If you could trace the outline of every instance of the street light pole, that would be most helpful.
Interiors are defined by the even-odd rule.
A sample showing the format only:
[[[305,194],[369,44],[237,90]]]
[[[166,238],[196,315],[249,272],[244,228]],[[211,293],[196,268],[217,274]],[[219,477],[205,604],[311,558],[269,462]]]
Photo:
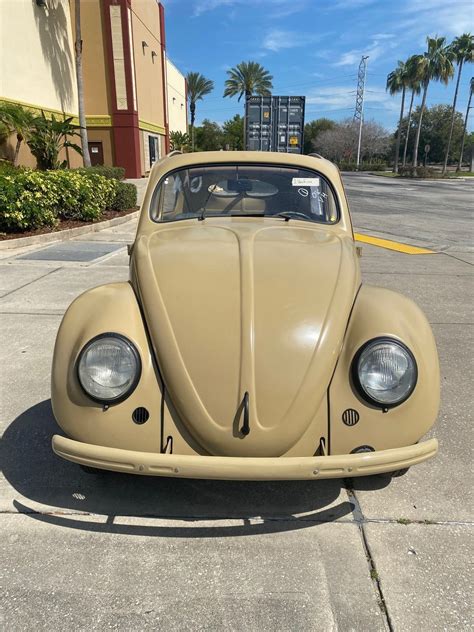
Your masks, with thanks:
[[[362,136],[363,116],[364,96],[367,65],[367,60],[370,56],[362,56],[358,72],[358,82],[356,100],[356,106],[354,114],[354,121],[359,121],[358,139],[357,158],[356,166],[358,171],[360,162],[361,142]]]

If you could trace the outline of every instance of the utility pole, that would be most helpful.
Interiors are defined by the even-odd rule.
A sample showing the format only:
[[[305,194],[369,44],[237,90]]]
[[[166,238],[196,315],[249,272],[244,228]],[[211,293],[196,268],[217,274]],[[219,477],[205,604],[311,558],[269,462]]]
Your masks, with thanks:
[[[358,170],[360,162],[361,141],[362,137],[363,116],[364,94],[366,75],[368,54],[367,56],[362,56],[359,66],[358,75],[358,80],[356,100],[356,105],[353,120],[354,122],[359,121],[358,141],[357,156],[357,161],[356,165]]]
[[[459,160],[458,165],[456,170],[457,172],[461,171],[463,154],[467,127],[468,118],[470,109],[474,106],[471,106],[471,102],[474,90],[474,76],[470,81],[470,91],[468,103],[465,116],[463,133],[461,147]]]

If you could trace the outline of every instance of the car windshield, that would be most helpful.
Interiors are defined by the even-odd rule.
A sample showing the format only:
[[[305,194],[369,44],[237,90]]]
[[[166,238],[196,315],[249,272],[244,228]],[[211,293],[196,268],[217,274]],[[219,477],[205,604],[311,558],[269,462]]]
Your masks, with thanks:
[[[151,216],[155,221],[164,222],[193,218],[201,218],[239,216],[278,216],[287,220],[293,219],[334,224],[338,219],[338,208],[335,195],[328,181],[319,173],[309,170],[292,167],[245,165],[225,165],[217,166],[207,165],[176,170],[162,179],[154,193],[151,205]]]

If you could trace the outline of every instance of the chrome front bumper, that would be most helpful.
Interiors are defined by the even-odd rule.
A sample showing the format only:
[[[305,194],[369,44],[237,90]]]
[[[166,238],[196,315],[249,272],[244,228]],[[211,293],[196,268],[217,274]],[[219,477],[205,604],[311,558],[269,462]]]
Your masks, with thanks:
[[[352,477],[376,474],[403,469],[420,463],[436,455],[438,448],[437,440],[433,439],[405,447],[357,454],[305,457],[224,457],[166,454],[132,451],[83,443],[55,434],[52,440],[53,451],[62,458],[90,467],[134,474],[173,477],[205,479],[236,480],[299,480]]]

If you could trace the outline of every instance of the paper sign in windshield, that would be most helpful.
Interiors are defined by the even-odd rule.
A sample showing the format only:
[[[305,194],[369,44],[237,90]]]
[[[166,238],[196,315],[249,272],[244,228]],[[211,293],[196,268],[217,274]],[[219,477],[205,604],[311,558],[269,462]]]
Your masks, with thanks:
[[[319,187],[320,185],[320,178],[299,178],[296,177],[292,178],[292,186],[297,186],[299,187],[304,186]]]

